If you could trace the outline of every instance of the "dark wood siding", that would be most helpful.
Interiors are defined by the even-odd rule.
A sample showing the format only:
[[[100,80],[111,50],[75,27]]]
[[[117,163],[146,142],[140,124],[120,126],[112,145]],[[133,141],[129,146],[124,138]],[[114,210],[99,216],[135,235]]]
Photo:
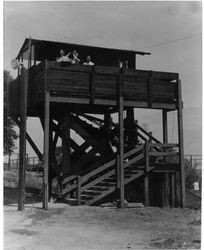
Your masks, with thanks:
[[[65,63],[47,62],[47,69],[44,62],[30,69],[29,74],[28,103],[30,110],[44,100],[45,89],[50,90],[50,94],[56,97],[77,98],[82,98],[87,101],[84,103],[94,103],[94,99],[104,100],[104,105],[116,105],[117,103],[118,83],[119,75],[122,77],[123,81],[122,93],[124,97],[125,103],[128,102],[134,106],[134,103],[141,102],[145,102],[144,107],[152,108],[154,103],[154,108],[159,108],[159,103],[163,103],[161,107],[165,107],[166,104],[175,105],[177,98],[177,84],[178,74],[172,73],[125,69],[122,70],[118,67],[96,66],[72,65]],[[18,112],[19,104],[19,85],[17,80],[11,83],[9,93],[10,97],[11,109],[13,113]]]

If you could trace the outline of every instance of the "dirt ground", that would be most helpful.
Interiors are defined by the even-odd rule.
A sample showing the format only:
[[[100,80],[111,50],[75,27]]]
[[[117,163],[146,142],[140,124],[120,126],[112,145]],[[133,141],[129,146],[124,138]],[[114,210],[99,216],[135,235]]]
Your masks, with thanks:
[[[158,208],[128,208],[122,209],[103,207],[90,207],[84,206],[74,207],[66,204],[54,203],[49,203],[49,210],[45,211],[41,209],[42,203],[36,203],[34,209],[32,203],[26,205],[24,212],[18,212],[16,203],[11,203],[7,202],[4,206],[4,249],[16,250],[21,249],[21,250],[62,249],[200,249],[200,234],[201,230],[200,221],[200,212],[194,210],[177,208],[173,209],[168,208],[164,209]]]

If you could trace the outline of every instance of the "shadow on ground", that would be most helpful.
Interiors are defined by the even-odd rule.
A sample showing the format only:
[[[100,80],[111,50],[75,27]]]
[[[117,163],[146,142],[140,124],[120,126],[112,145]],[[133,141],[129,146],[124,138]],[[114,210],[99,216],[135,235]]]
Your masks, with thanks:
[[[17,204],[18,202],[18,188],[14,187],[4,187],[4,205],[10,205]],[[27,188],[26,187],[25,194],[25,205],[28,204],[40,202],[42,201],[42,196],[39,189]]]

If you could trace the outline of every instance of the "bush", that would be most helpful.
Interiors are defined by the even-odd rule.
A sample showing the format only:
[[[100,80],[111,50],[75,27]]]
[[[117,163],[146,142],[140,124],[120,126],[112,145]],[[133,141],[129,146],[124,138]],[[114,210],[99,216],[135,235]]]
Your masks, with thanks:
[[[199,177],[197,172],[196,169],[197,165],[195,162],[193,166],[191,165],[191,161],[189,160],[185,160],[185,176],[186,188],[191,189],[195,188],[193,186],[195,181],[199,181]]]

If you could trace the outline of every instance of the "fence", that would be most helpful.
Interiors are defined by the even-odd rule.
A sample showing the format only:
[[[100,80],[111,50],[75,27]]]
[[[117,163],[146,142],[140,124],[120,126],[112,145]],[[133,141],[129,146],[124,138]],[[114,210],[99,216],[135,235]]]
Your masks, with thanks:
[[[43,171],[43,168],[42,163],[39,159],[38,157],[27,157],[27,163],[26,170],[32,172],[34,172],[39,171],[39,172]],[[196,170],[201,170],[202,168],[202,155],[185,155],[184,158],[190,162],[191,166],[192,167],[198,169]],[[9,160],[9,158],[7,162],[4,162],[4,169],[9,171],[10,170],[17,170],[19,165],[19,157],[16,158],[18,159],[13,159]]]
[[[26,160],[26,171],[31,172],[42,172],[43,170],[42,162],[40,161],[38,157],[27,157]],[[4,170],[10,171],[11,170],[18,170],[19,166],[19,157],[16,158],[18,159],[8,159],[8,161],[6,162],[4,162]]]
[[[196,168],[196,170],[201,170],[202,168],[202,155],[185,155],[184,158],[190,162],[190,166],[193,168]]]

